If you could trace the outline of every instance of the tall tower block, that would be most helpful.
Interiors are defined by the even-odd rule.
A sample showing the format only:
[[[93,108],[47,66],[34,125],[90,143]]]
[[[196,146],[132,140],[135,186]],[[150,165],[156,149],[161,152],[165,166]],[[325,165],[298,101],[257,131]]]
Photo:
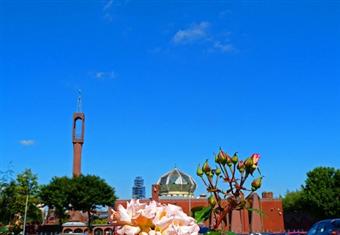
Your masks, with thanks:
[[[73,115],[73,127],[72,132],[73,152],[73,177],[76,177],[81,175],[81,164],[82,146],[84,142],[84,138],[85,120],[85,116],[83,112],[75,112]]]

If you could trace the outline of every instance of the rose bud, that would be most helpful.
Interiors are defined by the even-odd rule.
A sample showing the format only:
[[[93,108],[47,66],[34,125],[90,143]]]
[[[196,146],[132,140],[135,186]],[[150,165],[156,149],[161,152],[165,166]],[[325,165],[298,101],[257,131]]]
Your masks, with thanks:
[[[200,165],[198,165],[197,170],[196,172],[197,176],[201,177],[203,174],[202,167],[201,169]]]
[[[247,158],[245,162],[244,163],[245,167],[249,169],[250,168],[252,167],[253,163],[252,158]]]
[[[261,187],[262,181],[262,177],[260,177],[254,180],[253,181],[251,185],[252,186],[252,190],[254,191]]]
[[[237,152],[235,152],[231,160],[232,160],[232,163],[235,164],[239,161],[238,160]]]
[[[216,176],[219,176],[221,173],[221,169],[220,168],[216,168],[215,171]]]
[[[208,160],[206,160],[202,167],[202,171],[206,174],[208,175],[211,171],[211,169],[208,163]]]
[[[260,154],[253,154],[251,157],[253,165],[252,163],[252,167],[255,168],[257,167],[260,156]]]
[[[219,155],[219,160],[221,164],[225,165],[227,162],[227,158],[229,157],[230,159],[229,155],[222,150],[220,150]]]
[[[219,154],[215,155],[215,161],[216,163],[220,163]]]
[[[210,195],[208,199],[209,204],[213,207],[216,205],[216,201],[214,196],[212,195]]]
[[[245,169],[245,166],[243,161],[241,160],[240,160],[237,166],[237,170],[238,169],[240,173],[243,173]]]
[[[232,166],[232,158],[228,155],[226,155],[226,162],[229,167]]]

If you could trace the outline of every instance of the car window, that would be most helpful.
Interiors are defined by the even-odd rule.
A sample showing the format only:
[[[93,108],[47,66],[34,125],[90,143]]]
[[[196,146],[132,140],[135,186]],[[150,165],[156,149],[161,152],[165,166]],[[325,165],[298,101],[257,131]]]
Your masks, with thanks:
[[[323,222],[319,223],[319,224],[317,228],[317,232],[316,230],[317,235],[324,235],[328,234],[328,231],[330,226],[329,226],[330,224],[326,222]]]
[[[316,235],[318,224],[319,223],[315,224],[309,229],[309,230],[307,234],[308,235]]]
[[[336,220],[331,224],[333,224],[335,229],[339,230],[340,228],[340,220]]]
[[[317,235],[329,235],[334,231],[339,231],[340,227],[340,221],[336,221],[338,220],[334,221],[328,221],[319,225],[317,229]]]
[[[313,225],[309,230],[307,234],[308,235],[330,235],[332,231],[337,230],[335,231],[339,231],[340,229],[340,220],[336,220],[332,222],[328,221],[319,222]]]

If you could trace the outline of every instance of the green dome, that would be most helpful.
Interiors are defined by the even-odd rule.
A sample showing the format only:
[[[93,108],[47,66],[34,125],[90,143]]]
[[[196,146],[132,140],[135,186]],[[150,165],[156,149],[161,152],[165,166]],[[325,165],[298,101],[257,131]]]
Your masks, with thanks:
[[[194,191],[196,188],[196,183],[191,176],[181,171],[177,168],[174,168],[174,169],[168,172],[160,177],[157,183],[158,184],[160,185],[160,196],[174,197],[175,196],[192,196]]]

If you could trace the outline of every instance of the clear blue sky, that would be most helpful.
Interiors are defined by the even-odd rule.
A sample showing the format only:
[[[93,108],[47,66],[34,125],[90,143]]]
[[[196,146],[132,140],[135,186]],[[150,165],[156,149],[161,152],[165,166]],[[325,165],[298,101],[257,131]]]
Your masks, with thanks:
[[[83,110],[86,116],[86,128],[82,170],[84,174],[97,174],[115,187],[120,198],[129,198],[134,178],[139,175],[144,177],[149,196],[151,185],[161,175],[175,166],[195,176],[196,166],[217,151],[220,146],[230,153],[238,151],[241,157],[246,157],[255,151],[261,154],[260,168],[265,176],[263,190],[272,191],[277,195],[299,188],[304,182],[306,172],[318,166],[340,167],[340,2],[331,0],[291,1],[163,0],[128,0],[90,1],[44,0],[20,1],[0,0],[0,170],[11,168],[17,173],[29,167],[39,176],[40,183],[47,183],[54,176],[72,175],[72,147],[71,138],[72,114],[76,109],[77,88],[83,90]],[[200,184],[197,193],[205,191]]]

